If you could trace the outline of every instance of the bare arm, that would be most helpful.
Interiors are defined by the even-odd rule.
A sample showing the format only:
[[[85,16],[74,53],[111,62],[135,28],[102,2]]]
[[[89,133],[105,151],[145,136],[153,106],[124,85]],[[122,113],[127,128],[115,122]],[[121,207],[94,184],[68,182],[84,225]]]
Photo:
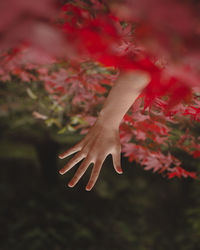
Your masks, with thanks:
[[[60,174],[64,174],[80,161],[85,158],[72,179],[67,186],[72,187],[76,185],[76,184],[85,172],[90,164],[94,163],[90,179],[85,190],[91,190],[95,183],[99,175],[103,163],[108,154],[112,154],[114,168],[118,173],[122,173],[120,156],[121,158],[121,147],[119,135],[119,126],[121,121],[126,113],[143,89],[150,81],[150,76],[146,73],[142,71],[135,71],[121,74],[112,88],[95,123],[91,128],[87,135],[78,143],[70,149],[58,156],[62,159],[80,150],[60,171]]]
[[[142,71],[132,71],[130,72],[121,74],[112,88],[106,100],[100,113],[98,118],[99,122],[103,122],[104,126],[119,126],[121,121],[128,110],[132,105],[141,92],[147,84],[148,84],[150,80],[150,76],[146,72]]]

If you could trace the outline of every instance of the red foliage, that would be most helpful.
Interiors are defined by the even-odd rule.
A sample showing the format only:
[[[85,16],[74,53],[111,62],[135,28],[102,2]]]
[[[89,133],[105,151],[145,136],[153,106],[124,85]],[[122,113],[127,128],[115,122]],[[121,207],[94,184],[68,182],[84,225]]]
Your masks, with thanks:
[[[179,178],[183,176],[184,177],[191,177],[195,179],[197,178],[197,176],[195,172],[189,172],[178,166],[176,166],[171,173],[168,173],[168,178],[170,179],[176,177],[178,177]]]
[[[191,87],[198,84],[200,78],[194,71],[186,69],[186,65],[182,68],[175,65],[172,67],[167,66],[161,67],[157,65],[160,56],[165,53],[155,54],[157,58],[152,57],[152,50],[148,50],[148,46],[144,49],[138,51],[137,44],[141,39],[148,40],[153,37],[161,47],[165,46],[165,51],[172,52],[173,57],[175,52],[180,60],[180,52],[178,47],[176,51],[175,44],[169,44],[166,48],[166,43],[171,37],[170,32],[173,31],[173,35],[180,37],[181,41],[180,46],[184,47],[188,38],[195,35],[194,19],[192,16],[192,9],[187,10],[186,5],[182,5],[171,1],[164,1],[164,6],[161,0],[152,0],[148,2],[142,3],[138,1],[127,2],[127,6],[130,6],[132,15],[131,20],[137,21],[138,25],[135,34],[132,35],[132,44],[135,43],[135,49],[128,51],[127,47],[119,53],[117,49],[123,42],[127,43],[131,35],[129,31],[125,36],[120,25],[120,19],[112,14],[106,13],[101,9],[95,12],[95,17],[92,17],[87,9],[77,7],[72,4],[66,4],[63,8],[66,12],[65,24],[63,26],[69,40],[73,42],[80,53],[85,54],[102,63],[106,66],[113,66],[122,70],[131,70],[138,69],[147,71],[151,76],[151,81],[144,91],[145,99],[144,109],[151,105],[154,99],[169,94],[169,101],[166,107],[168,109],[183,100],[188,101],[191,99]],[[148,22],[149,28],[144,29],[141,33],[141,26],[144,22],[142,13],[146,12],[149,5],[152,10],[151,16],[149,12],[146,18],[146,25]],[[188,55],[184,54],[183,58],[177,63],[184,65],[184,57]],[[177,19],[175,8],[181,16]],[[160,34],[160,28],[157,24],[158,21],[163,30]],[[170,17],[173,21],[173,25],[168,21]],[[168,63],[173,63],[172,56]],[[137,6],[137,12],[132,8]],[[164,35],[164,41],[160,38]],[[174,71],[170,68],[178,68]],[[171,13],[172,6],[174,7]],[[150,38],[148,33],[151,33]],[[187,70],[187,77],[185,72]],[[153,12],[156,16],[152,15]],[[186,23],[183,27],[181,26]]]
[[[167,172],[168,178],[179,177],[188,177],[196,178],[196,173],[184,170],[180,165],[180,161],[171,154],[169,148],[172,126],[189,117],[192,122],[200,122],[200,100],[195,94],[200,78],[199,60],[200,56],[200,48],[199,5],[195,6],[189,1],[155,0],[131,0],[123,1],[123,6],[118,3],[111,3],[108,10],[98,1],[93,0],[91,5],[85,4],[81,1],[65,4],[60,12],[58,7],[53,0],[37,1],[18,0],[20,1],[8,0],[0,4],[1,19],[0,24],[0,47],[2,51],[0,73],[2,82],[10,79],[10,73],[18,76],[24,81],[36,80],[36,76],[30,73],[29,69],[36,69],[40,80],[44,81],[45,90],[61,105],[65,105],[62,99],[63,94],[74,95],[72,103],[75,107],[82,102],[84,103],[84,117],[91,125],[95,118],[91,115],[94,105],[104,102],[104,95],[107,90],[102,84],[113,85],[113,79],[98,74],[88,75],[78,64],[87,59],[97,61],[107,67],[113,66],[120,71],[125,71],[138,69],[146,71],[151,75],[151,81],[132,107],[131,114],[124,115],[124,120],[120,127],[120,137],[123,151],[130,161],[135,161],[143,165],[145,170],[151,169],[163,174]],[[195,138],[191,131],[187,130],[185,134],[180,136],[173,146],[182,149],[195,158],[200,157],[199,138]],[[56,56],[71,60],[71,65],[76,66],[76,75],[62,68],[55,72],[49,74],[45,67],[41,68],[38,63],[56,62]],[[61,18],[62,22],[56,23],[55,18]],[[123,20],[127,22],[125,26],[121,25]],[[9,51],[3,51],[10,47],[14,47]],[[88,132],[83,128],[82,133]]]

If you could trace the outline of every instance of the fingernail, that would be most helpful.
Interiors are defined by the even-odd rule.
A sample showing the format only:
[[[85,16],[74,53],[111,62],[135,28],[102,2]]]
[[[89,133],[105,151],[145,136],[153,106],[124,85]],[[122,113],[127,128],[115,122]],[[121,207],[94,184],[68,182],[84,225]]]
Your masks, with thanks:
[[[73,187],[73,184],[69,182],[68,185],[68,187]]]
[[[61,159],[62,159],[63,155],[61,155],[57,156]]]
[[[88,187],[87,186],[85,190],[87,191],[89,191],[92,190]]]
[[[59,172],[62,176],[63,174],[62,170],[61,169]]]
[[[122,167],[118,167],[118,173],[121,174],[123,173],[122,169],[120,168]]]

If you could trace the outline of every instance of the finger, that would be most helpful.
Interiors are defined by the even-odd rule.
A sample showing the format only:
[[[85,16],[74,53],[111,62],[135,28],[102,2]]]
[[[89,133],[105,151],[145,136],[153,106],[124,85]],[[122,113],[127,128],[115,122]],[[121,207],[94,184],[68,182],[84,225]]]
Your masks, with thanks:
[[[121,166],[121,151],[114,151],[112,154],[112,156],[114,168],[115,169],[117,173],[122,174],[123,172]]]
[[[85,154],[82,152],[78,152],[80,153],[76,153],[78,154],[70,160],[67,164],[67,165],[64,166],[59,172],[60,174],[64,174],[65,173],[69,170],[80,161],[85,157]]]
[[[71,187],[75,186],[80,179],[83,175],[87,169],[91,162],[92,161],[88,161],[90,160],[86,158],[80,166],[76,172],[74,176],[68,184],[69,187]]]
[[[100,172],[103,162],[104,161],[98,161],[100,162],[96,162],[92,170],[92,172],[88,183],[86,187],[86,190],[89,191],[92,189],[96,182],[99,176]]]
[[[82,141],[84,140],[81,141],[74,146],[68,150],[60,154],[59,157],[61,159],[63,159],[72,154],[76,152],[81,150],[84,142]]]

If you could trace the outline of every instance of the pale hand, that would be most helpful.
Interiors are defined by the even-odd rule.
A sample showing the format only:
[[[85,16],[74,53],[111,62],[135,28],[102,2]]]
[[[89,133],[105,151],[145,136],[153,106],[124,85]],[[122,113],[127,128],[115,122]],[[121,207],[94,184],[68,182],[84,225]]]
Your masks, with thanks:
[[[89,191],[93,188],[99,176],[102,165],[108,154],[112,154],[113,164],[115,169],[117,173],[122,174],[121,163],[121,147],[119,133],[119,129],[111,126],[104,126],[105,123],[101,122],[97,120],[91,128],[86,136],[78,143],[70,149],[63,153],[59,155],[59,159],[63,159],[72,154],[80,150],[59,172],[60,174],[64,174],[80,161],[84,158],[84,160],[76,172],[74,176],[68,184],[69,187],[74,187],[85,172],[91,163],[94,163],[89,181],[86,187],[86,190]]]
[[[94,163],[90,179],[86,187],[86,190],[91,190],[97,180],[103,163],[108,154],[112,154],[114,168],[118,173],[122,173],[120,161],[121,151],[121,147],[119,133],[119,125],[125,114],[136,99],[137,97],[150,80],[150,76],[145,72],[136,70],[137,71],[123,73],[121,74],[112,88],[95,123],[90,130],[86,137],[76,145],[59,156],[62,159],[78,151],[81,151],[74,156],[65,167],[60,170],[60,174],[64,174],[80,161],[85,158],[72,179],[67,186],[72,187],[76,185],[76,184],[85,172],[91,163]]]

